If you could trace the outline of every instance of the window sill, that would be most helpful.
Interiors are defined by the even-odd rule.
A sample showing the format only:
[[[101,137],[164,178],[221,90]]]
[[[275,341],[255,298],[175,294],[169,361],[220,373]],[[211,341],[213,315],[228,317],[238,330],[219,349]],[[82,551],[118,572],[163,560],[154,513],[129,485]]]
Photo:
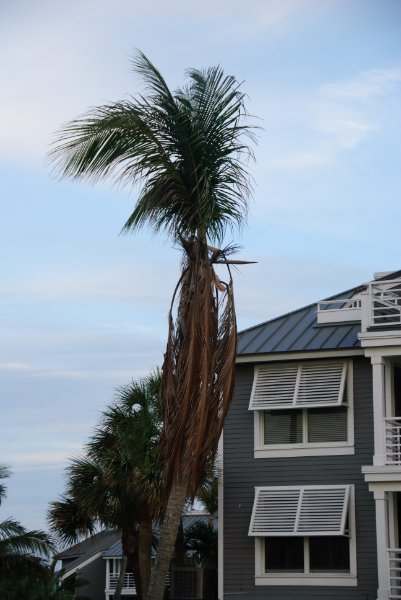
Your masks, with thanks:
[[[325,446],[292,447],[284,446],[276,446],[269,448],[266,447],[262,448],[254,448],[254,459],[263,458],[277,458],[309,456],[319,456],[342,455],[351,455],[355,454],[355,449],[353,445]]]
[[[264,574],[266,575],[255,576],[255,585],[258,586],[315,586],[357,586],[357,578],[355,575],[331,574],[323,575],[319,574],[313,575],[314,574],[302,575],[303,574],[281,576]]]

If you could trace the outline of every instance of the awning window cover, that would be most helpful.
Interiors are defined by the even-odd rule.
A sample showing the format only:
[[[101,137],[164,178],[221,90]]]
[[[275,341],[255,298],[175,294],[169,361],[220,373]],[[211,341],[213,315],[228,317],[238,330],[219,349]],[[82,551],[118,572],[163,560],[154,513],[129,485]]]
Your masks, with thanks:
[[[309,362],[305,361],[301,363],[288,363],[261,365],[256,367],[249,409],[254,410],[263,410],[334,406],[340,406],[343,401],[346,381],[347,369],[347,361],[329,361]]]
[[[255,487],[255,497],[249,531],[250,536],[268,537],[273,536],[332,536],[345,534],[350,493],[350,485],[339,485],[335,486],[269,487]]]

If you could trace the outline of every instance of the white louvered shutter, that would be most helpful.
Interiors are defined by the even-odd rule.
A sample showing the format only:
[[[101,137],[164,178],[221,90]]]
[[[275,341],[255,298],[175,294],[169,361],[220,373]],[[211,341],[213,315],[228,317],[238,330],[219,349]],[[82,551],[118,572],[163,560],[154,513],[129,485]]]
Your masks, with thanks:
[[[271,364],[273,365],[261,366],[256,368],[251,398],[250,409],[283,408],[291,408],[294,404],[294,396],[299,370],[297,364]]]
[[[256,367],[249,409],[254,410],[260,410],[336,406],[341,405],[344,395],[347,365],[345,361],[332,361],[306,362],[300,363],[271,364]]]
[[[321,486],[281,487],[257,487],[249,531],[249,535],[265,537],[276,536],[325,536],[344,535],[350,492],[350,486]]]

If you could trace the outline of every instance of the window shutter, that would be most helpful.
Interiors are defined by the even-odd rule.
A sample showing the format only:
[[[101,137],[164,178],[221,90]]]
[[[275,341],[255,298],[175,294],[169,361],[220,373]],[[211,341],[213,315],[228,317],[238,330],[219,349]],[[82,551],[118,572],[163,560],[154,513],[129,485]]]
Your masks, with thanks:
[[[330,406],[341,405],[344,392],[346,373],[346,363],[342,361],[336,361],[334,362],[312,363],[302,363],[299,368],[300,370],[300,379],[295,402],[298,407],[319,406]]]
[[[322,536],[344,535],[350,491],[350,486],[321,486],[279,487],[264,487],[256,488],[255,498],[249,531],[249,536]]]
[[[306,362],[300,363],[271,364],[256,367],[249,409],[254,410],[278,409],[337,406],[343,402],[346,378],[346,361],[332,361]]]
[[[255,374],[253,387],[251,395],[251,409],[282,408],[292,408],[294,404],[294,395],[299,370],[297,364],[283,364],[279,365],[273,364],[272,365],[257,367]]]

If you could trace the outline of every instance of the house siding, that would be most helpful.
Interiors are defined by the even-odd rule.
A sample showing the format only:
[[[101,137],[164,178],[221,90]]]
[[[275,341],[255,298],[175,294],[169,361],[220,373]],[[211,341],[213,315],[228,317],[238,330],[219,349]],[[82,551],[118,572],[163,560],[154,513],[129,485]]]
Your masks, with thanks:
[[[264,458],[254,459],[254,415],[248,408],[253,379],[253,365],[238,365],[236,371],[236,382],[234,399],[225,423],[224,438],[224,600],[255,598],[282,600],[294,600],[299,598],[341,600],[375,600],[377,587],[377,568],[374,499],[362,477],[361,466],[372,464],[373,448],[373,415],[371,369],[370,361],[364,358],[354,358],[353,363],[355,454],[343,456]],[[327,485],[331,484],[351,484],[355,486],[357,566],[358,587],[300,586],[254,586],[255,565],[255,539],[248,536],[248,531],[256,486],[293,485]]]
[[[105,586],[106,582],[105,567],[105,562],[103,557],[99,557],[78,571],[78,576],[80,580],[84,580],[90,583],[80,586],[76,588],[76,598],[79,600],[81,597],[90,600],[105,600]]]

